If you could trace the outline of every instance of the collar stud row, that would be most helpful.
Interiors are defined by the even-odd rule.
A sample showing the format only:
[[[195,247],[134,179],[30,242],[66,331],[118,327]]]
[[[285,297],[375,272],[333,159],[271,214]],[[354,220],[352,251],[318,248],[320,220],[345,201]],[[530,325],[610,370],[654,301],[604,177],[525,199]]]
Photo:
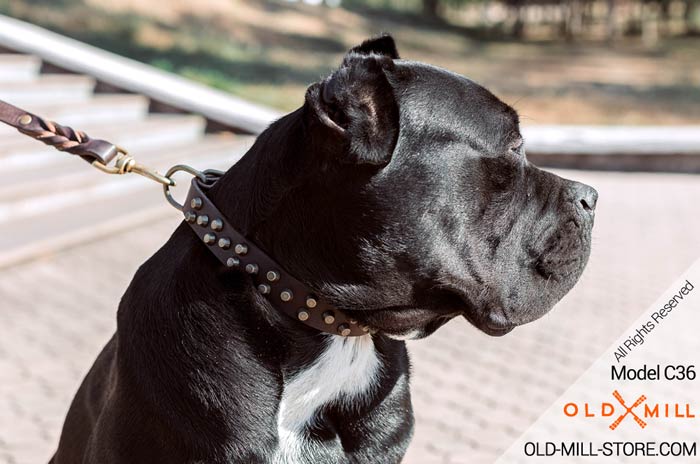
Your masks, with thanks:
[[[370,332],[369,328],[361,325],[341,311],[318,299],[306,286],[284,271],[277,263],[231,226],[203,192],[214,183],[202,183],[195,177],[186,204],[191,207],[183,211],[185,220],[214,255],[228,268],[238,268],[249,274],[258,293],[266,297],[272,306],[308,326],[320,331],[342,336],[361,336]]]

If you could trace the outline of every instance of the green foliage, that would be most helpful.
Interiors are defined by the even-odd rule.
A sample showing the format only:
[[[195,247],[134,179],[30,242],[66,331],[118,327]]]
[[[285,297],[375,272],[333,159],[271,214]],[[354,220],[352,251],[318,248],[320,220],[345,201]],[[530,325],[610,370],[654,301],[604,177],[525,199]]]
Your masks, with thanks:
[[[569,82],[567,66],[582,66],[574,61],[578,53],[583,58],[617,53],[622,69],[631,69],[636,65],[624,62],[624,54],[613,47],[581,44],[574,46],[556,39],[534,41],[512,39],[506,28],[469,27],[440,19],[428,19],[422,13],[421,0],[349,0],[337,9],[263,0],[247,3],[256,19],[232,16],[235,6],[226,17],[202,11],[209,0],[193,5],[190,12],[173,19],[168,15],[160,15],[156,4],[149,15],[121,9],[119,13],[102,10],[93,3],[71,0],[27,2],[14,0],[0,0],[0,12],[16,17],[85,42],[255,101],[285,110],[292,110],[302,103],[306,87],[326,74],[340,62],[344,51],[369,36],[385,30],[394,34],[403,57],[432,63],[461,73],[486,84],[507,101],[518,99],[525,115],[540,123],[567,121],[571,123],[639,123],[643,121],[659,122],[659,114],[674,123],[700,120],[697,113],[700,97],[689,63],[697,64],[697,42],[689,38],[667,41],[654,48],[653,55],[643,48],[633,51],[640,60],[670,59],[654,64],[663,76],[642,85],[617,81],[604,73],[605,64],[593,62],[586,67],[588,75],[578,75],[575,83]],[[541,83],[543,62],[548,67],[547,83]],[[447,5],[440,13],[450,15],[458,8]],[[296,15],[300,22],[288,19]],[[585,47],[595,47],[584,53]]]

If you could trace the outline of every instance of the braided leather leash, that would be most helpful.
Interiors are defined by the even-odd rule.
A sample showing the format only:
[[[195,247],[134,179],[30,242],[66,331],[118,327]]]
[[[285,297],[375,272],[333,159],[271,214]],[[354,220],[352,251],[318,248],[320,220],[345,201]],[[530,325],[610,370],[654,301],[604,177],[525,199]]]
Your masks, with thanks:
[[[0,100],[0,121],[16,129],[20,132],[57,149],[80,157],[102,171],[111,174],[124,174],[132,172],[149,178],[165,185],[175,185],[172,180],[145,166],[138,163],[123,149],[114,144],[103,140],[90,138],[87,134],[45,119],[8,103]],[[109,166],[109,162],[115,161],[114,166]]]
[[[258,291],[279,311],[314,329],[335,335],[348,336],[365,336],[370,330],[328,303],[315,296],[307,286],[288,273],[254,243],[240,234],[220,212],[208,197],[207,192],[223,173],[212,170],[201,172],[184,165],[172,166],[165,175],[138,163],[123,149],[107,141],[91,138],[85,133],[47,120],[0,100],[0,121],[12,126],[20,132],[55,148],[78,156],[104,172],[111,174],[136,173],[163,184],[164,194],[169,203],[182,212],[186,221],[204,244],[227,269],[239,269],[249,275]],[[194,175],[185,205],[180,204],[171,196],[170,187],[177,185],[171,177],[180,170]],[[114,166],[108,165],[114,160]]]
[[[101,140],[92,139],[83,132],[74,130],[69,127],[59,125],[0,100],[0,121],[12,126],[22,133],[38,140],[59,150],[79,156],[90,163],[97,161],[105,165],[112,161],[120,151],[114,144]]]

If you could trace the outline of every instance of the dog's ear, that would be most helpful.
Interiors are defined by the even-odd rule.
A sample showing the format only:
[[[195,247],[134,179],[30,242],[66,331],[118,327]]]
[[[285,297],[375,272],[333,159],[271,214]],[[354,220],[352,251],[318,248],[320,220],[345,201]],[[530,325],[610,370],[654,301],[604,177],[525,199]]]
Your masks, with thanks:
[[[366,40],[361,44],[351,49],[349,53],[363,54],[365,55],[374,54],[386,56],[392,59],[399,59],[399,56],[394,39],[389,34],[381,34],[383,35]]]
[[[394,65],[391,58],[375,54],[356,53],[352,51],[345,56],[342,66],[323,81],[310,87],[306,95],[307,104],[311,107],[315,119],[321,123],[325,132],[332,136],[326,142],[334,153],[344,152],[341,161],[359,164],[384,166],[389,162],[398,136],[398,109],[392,86],[388,80]]]

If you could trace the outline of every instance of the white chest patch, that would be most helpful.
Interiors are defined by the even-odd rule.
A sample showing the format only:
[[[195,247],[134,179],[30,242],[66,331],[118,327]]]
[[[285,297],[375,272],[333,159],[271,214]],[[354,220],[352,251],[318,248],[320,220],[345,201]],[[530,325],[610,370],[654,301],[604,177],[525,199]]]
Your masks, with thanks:
[[[380,364],[370,335],[346,338],[338,336],[327,335],[326,348],[314,363],[285,382],[282,398],[279,408],[277,421],[279,441],[279,447],[275,462],[284,463],[295,463],[303,461],[307,444],[303,433],[305,428],[313,422],[319,409],[332,402],[358,401],[376,385]]]

